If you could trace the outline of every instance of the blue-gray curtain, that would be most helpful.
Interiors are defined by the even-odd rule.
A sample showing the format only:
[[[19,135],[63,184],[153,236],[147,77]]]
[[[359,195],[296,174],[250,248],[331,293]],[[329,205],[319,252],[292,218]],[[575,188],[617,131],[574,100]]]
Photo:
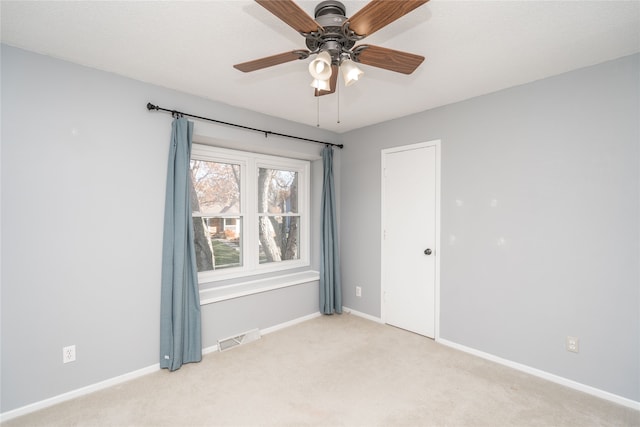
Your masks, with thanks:
[[[180,368],[184,363],[199,362],[202,358],[200,303],[195,255],[190,194],[191,179],[190,174],[190,163],[193,129],[193,123],[184,118],[175,118],[172,124],[172,132],[168,166],[166,193],[163,246],[161,292],[160,353],[160,366],[172,371]]]
[[[320,283],[320,311],[324,314],[342,313],[342,299],[337,229],[334,182],[333,175],[333,147],[325,146],[322,153],[324,174],[321,207],[322,212],[321,235]]]

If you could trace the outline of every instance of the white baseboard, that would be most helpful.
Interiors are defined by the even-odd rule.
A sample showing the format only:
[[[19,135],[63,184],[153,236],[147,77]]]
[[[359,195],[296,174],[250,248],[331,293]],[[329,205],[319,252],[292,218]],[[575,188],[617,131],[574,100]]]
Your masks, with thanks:
[[[317,312],[298,318],[267,328],[261,330],[261,334],[268,334],[304,322],[323,315],[319,312]]]
[[[158,371],[160,370],[160,363],[144,368],[90,385],[15,409],[0,414],[0,422],[4,422],[17,417],[21,416],[76,398],[120,384]],[[261,330],[261,334],[268,334],[320,316],[321,312],[317,312]],[[203,349],[203,355],[218,351],[218,344]]]
[[[447,346],[512,368],[579,391],[592,395],[635,410],[640,410],[640,402],[636,401],[571,380],[487,353],[440,338],[437,342]],[[154,365],[68,392],[0,414],[0,422],[4,422],[14,418],[34,412],[59,403],[79,397],[141,377],[160,370],[159,363]],[[323,315],[318,312],[298,318],[261,330],[261,334],[268,334]],[[343,307],[343,313],[352,314],[380,324],[385,324],[380,318],[357,311],[347,307]],[[218,346],[214,345],[203,349],[203,354],[208,354],[218,350]]]
[[[368,314],[357,311],[345,306],[343,306],[343,313],[350,314],[370,320],[377,323],[384,324],[384,323],[381,318],[375,317]]]
[[[618,395],[553,374],[512,361],[453,342],[441,338],[436,341],[444,345],[476,356],[541,378],[612,402],[636,410],[640,410],[640,402],[635,401]]]
[[[217,343],[213,345],[202,349],[202,354],[204,355],[219,351],[219,347]]]
[[[104,389],[150,374],[159,370],[160,366],[159,363],[154,365],[112,378],[87,386],[46,399],[0,414],[0,422],[4,422],[14,418],[28,414],[54,405],[62,402],[83,396]]]
[[[436,341],[441,344],[476,356],[538,377],[612,402],[633,409],[640,411],[640,402],[630,399],[590,386],[553,374],[490,354],[444,339],[438,337]],[[343,312],[361,317],[372,321],[378,323],[384,324],[381,318],[375,317],[343,306]]]

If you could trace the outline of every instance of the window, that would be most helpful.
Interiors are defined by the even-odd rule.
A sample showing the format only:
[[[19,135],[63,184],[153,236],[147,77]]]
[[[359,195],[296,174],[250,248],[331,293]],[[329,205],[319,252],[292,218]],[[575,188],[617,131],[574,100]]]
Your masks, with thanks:
[[[309,220],[308,216],[309,192],[309,162],[305,161],[257,154],[200,145],[194,145],[192,151],[191,170],[192,188],[191,195],[196,261],[200,282],[204,282],[300,267],[309,265]]]

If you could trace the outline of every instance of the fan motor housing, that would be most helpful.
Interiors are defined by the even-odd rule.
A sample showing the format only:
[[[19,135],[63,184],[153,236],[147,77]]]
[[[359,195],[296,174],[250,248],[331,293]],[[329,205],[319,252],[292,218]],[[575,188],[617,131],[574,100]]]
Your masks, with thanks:
[[[345,7],[341,2],[333,0],[326,0],[318,4],[315,9],[315,21],[324,28],[323,32],[306,35],[306,45],[311,52],[315,53],[320,50],[328,50],[331,54],[332,58],[337,59],[342,51],[347,51],[353,47],[356,42],[346,37],[343,31],[343,25],[347,20]]]

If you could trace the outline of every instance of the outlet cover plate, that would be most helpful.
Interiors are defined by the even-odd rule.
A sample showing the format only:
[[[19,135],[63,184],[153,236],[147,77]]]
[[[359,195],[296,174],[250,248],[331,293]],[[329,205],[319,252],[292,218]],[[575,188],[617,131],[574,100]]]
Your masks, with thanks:
[[[70,345],[72,346],[63,347],[63,363],[75,362],[76,358],[76,346],[74,345]]]
[[[567,336],[566,343],[566,347],[567,351],[577,353],[579,352],[579,340],[577,337]]]

